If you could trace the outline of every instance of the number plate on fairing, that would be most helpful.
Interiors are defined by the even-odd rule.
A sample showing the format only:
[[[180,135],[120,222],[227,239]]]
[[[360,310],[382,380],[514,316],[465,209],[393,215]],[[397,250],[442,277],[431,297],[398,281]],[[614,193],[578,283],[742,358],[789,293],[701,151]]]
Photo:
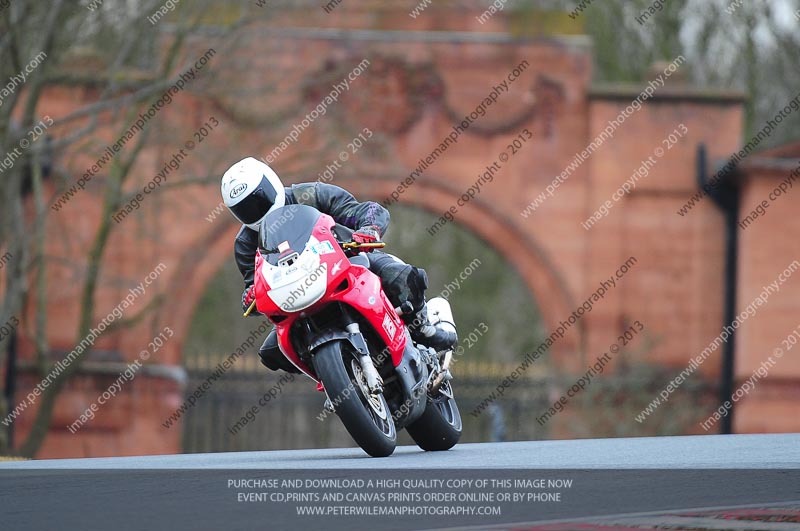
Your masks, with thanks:
[[[397,331],[397,326],[393,323],[389,313],[386,313],[384,317],[382,325],[387,334],[391,340],[393,340]]]
[[[315,245],[311,248],[312,252],[319,255],[329,254],[334,252],[334,248],[330,241],[325,240]]]

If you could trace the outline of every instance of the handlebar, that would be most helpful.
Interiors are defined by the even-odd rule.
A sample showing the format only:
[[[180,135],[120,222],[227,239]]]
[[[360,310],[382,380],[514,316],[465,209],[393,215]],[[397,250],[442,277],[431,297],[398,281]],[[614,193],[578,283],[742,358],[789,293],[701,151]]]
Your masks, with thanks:
[[[386,242],[374,242],[366,243],[352,242],[342,243],[342,248],[347,250],[348,249],[371,248],[373,249],[378,248],[382,248],[386,246]]]

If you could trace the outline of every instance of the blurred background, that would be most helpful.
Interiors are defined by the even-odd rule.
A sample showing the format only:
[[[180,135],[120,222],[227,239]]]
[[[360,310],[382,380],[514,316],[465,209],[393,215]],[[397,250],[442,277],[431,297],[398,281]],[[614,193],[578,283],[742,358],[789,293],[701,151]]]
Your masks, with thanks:
[[[452,370],[465,429],[462,442],[687,434],[799,431],[800,363],[792,348],[800,334],[800,261],[796,189],[800,160],[800,2],[719,0],[575,0],[564,2],[483,0],[361,1],[53,0],[49,2],[0,1],[0,454],[40,458],[351,446],[352,441],[334,416],[319,421],[324,397],[306,377],[285,383],[258,363],[262,318],[241,318],[242,279],[233,261],[233,240],[239,227],[220,202],[219,178],[230,165],[248,155],[267,161],[286,183],[326,181],[391,210],[388,251],[429,271],[431,296],[443,293],[453,306],[464,351]],[[502,395],[487,401],[512,371],[538,350],[542,353]],[[605,354],[608,359],[559,410],[550,409]],[[452,144],[444,142],[466,119],[469,124]],[[280,394],[251,412],[270,388]],[[725,416],[713,412],[739,392]],[[473,198],[458,202],[474,186]]]

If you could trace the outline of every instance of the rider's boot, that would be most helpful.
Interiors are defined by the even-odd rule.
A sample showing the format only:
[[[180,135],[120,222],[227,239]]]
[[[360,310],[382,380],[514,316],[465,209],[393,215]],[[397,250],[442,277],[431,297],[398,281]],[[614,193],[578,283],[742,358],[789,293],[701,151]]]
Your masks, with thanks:
[[[428,314],[426,302],[419,310],[412,314],[408,327],[410,333],[413,340],[425,346],[430,347],[439,352],[449,350],[453,348],[457,341],[457,336],[455,332],[448,329],[443,322],[431,323]]]
[[[450,349],[455,345],[457,338],[454,325],[449,330],[441,325],[429,321],[426,307],[425,292],[428,287],[428,278],[425,270],[405,263],[391,255],[380,253],[371,253],[369,258],[371,264],[370,269],[380,277],[385,291],[390,300],[395,304],[400,304],[401,315],[409,330],[414,341],[428,347],[433,348],[439,352]]]

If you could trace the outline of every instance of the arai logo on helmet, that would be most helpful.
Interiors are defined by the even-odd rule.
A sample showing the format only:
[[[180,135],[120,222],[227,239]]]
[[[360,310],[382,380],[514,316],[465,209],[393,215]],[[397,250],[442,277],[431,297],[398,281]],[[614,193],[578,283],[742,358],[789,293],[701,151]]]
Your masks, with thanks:
[[[248,187],[246,183],[241,183],[233,188],[230,193],[229,195],[231,199],[233,199],[241,195],[247,188]]]

